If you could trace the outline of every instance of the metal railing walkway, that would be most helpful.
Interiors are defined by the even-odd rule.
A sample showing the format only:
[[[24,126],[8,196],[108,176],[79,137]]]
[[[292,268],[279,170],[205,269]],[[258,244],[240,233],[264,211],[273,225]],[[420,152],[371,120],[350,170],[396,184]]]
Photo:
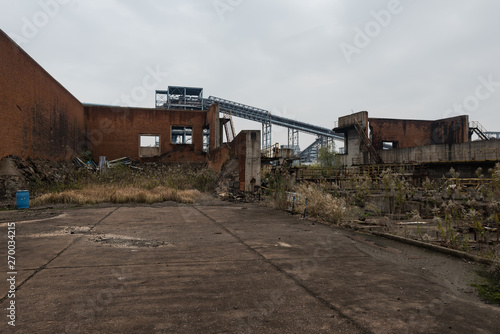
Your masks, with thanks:
[[[488,135],[486,134],[488,133],[486,129],[477,121],[471,121],[469,124],[470,138],[474,132],[477,136],[478,136],[480,140],[488,140],[490,139]]]

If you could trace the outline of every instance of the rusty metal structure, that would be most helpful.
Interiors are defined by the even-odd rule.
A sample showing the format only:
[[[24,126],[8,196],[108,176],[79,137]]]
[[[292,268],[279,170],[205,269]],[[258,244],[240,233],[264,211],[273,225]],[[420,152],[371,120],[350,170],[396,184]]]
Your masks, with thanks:
[[[187,110],[206,110],[213,104],[217,103],[219,106],[219,110],[229,121],[231,117],[237,117],[261,123],[262,125],[262,149],[270,148],[273,145],[272,140],[272,129],[273,125],[284,127],[288,129],[288,143],[287,147],[292,149],[298,153],[302,161],[309,162],[316,160],[319,147],[333,140],[343,140],[343,135],[336,133],[331,129],[275,115],[266,110],[213,96],[206,98],[203,97],[203,88],[173,86],[169,86],[167,90],[156,90],[156,108],[178,109]],[[315,135],[318,137],[316,141],[304,151],[300,152],[299,143],[299,132]],[[231,128],[230,124],[226,129],[226,133],[230,133]]]

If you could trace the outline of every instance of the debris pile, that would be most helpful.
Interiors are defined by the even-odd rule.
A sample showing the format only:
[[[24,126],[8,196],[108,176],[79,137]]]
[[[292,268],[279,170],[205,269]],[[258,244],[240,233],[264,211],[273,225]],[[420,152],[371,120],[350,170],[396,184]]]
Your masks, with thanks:
[[[223,199],[229,199],[234,198],[240,195],[239,168],[238,159],[230,159],[223,165],[221,170],[216,181],[216,186],[215,191],[217,195]]]
[[[31,198],[50,192],[58,192],[75,188],[80,188],[90,183],[100,184],[131,185],[143,187],[150,190],[156,187],[163,187],[181,190],[197,189],[202,192],[213,192],[216,175],[211,169],[206,168],[206,164],[191,163],[193,164],[179,163],[173,164],[151,163],[143,163],[138,165],[128,157],[107,161],[103,157],[97,164],[90,154],[85,154],[71,161],[61,162],[42,160],[23,159],[12,155],[0,160],[0,207],[14,208],[16,201],[16,191],[29,190]],[[123,165],[126,168],[118,168]]]
[[[105,157],[100,157],[99,164],[89,155],[82,155],[81,157],[77,157],[73,160],[76,165],[82,168],[85,168],[91,171],[98,172],[105,172],[108,168],[112,168],[118,166],[127,166],[132,168],[136,168],[133,163],[130,157],[124,157],[110,161],[107,161]]]
[[[7,201],[11,202],[16,196],[16,192],[22,190],[28,190],[32,193],[42,184],[49,184],[64,183],[71,179],[78,167],[72,162],[57,162],[45,160],[35,160],[29,159],[25,160],[16,156],[9,156],[0,160],[0,201]]]
[[[108,161],[102,156],[97,163],[88,152],[72,161],[58,162],[44,160],[24,159],[14,156],[8,156],[0,161],[0,207],[13,207],[15,203],[16,192],[22,190],[29,190],[31,196],[37,196],[48,191],[55,191],[64,190],[68,187],[83,184],[90,180],[98,180],[98,182],[113,182],[130,177],[130,182],[138,182],[142,180],[149,180],[148,187],[164,186],[176,189],[197,189],[203,192],[211,192],[215,190],[215,195],[223,199],[231,201],[257,201],[260,194],[246,194],[240,191],[240,171],[238,158],[231,159],[224,164],[220,173],[216,176],[212,170],[207,168],[206,164],[180,164],[142,163],[138,165],[128,157]],[[125,171],[129,168],[133,170],[131,174]],[[121,171],[120,166],[128,167]]]
[[[0,199],[8,199],[15,198],[16,191],[23,190],[27,189],[27,185],[25,177],[17,167],[15,162],[12,158],[8,157],[1,160],[0,163]]]

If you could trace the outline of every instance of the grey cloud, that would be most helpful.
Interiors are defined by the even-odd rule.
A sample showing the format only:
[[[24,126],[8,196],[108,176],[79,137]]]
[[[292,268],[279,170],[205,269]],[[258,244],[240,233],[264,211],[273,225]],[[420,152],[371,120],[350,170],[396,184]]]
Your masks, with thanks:
[[[121,1],[114,0],[90,1],[75,0],[64,8],[23,48],[41,64],[77,97],[85,102],[109,103],[141,82],[147,66],[160,66],[170,74],[160,89],[170,85],[204,86],[207,95],[215,95],[279,112],[285,110],[289,117],[330,127],[338,117],[353,110],[367,110],[377,117],[425,118],[432,119],[444,116],[447,108],[473,94],[479,77],[491,74],[500,81],[498,66],[500,47],[495,41],[500,25],[496,16],[500,9],[500,3],[495,1],[444,0],[439,2],[427,0],[400,0],[404,11],[393,16],[389,25],[382,28],[379,34],[348,63],[339,47],[341,43],[353,43],[356,27],[363,29],[367,23],[374,20],[372,13],[387,9],[390,0],[325,1],[265,1],[261,0],[221,1],[232,6],[221,18],[212,1],[171,0]],[[8,33],[20,34],[24,18],[30,19],[40,8],[38,3],[0,0],[1,28]],[[488,129],[500,131],[500,117],[497,110],[500,99],[500,89],[471,113],[471,118],[486,123]],[[154,92],[150,92],[141,105],[152,107],[154,103]],[[260,124],[239,122],[244,126],[260,128]],[[282,130],[279,140],[286,143]]]

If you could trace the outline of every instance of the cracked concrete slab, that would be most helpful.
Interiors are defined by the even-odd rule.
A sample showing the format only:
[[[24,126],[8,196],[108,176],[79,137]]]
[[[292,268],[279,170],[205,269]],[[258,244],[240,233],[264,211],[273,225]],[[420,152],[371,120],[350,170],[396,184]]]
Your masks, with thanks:
[[[257,205],[219,204],[214,206],[170,205],[89,207],[70,209],[58,208],[43,214],[40,220],[29,211],[31,221],[18,224],[18,255],[19,263],[16,329],[11,328],[4,319],[0,324],[1,333],[96,333],[400,333],[497,333],[500,320],[500,308],[482,303],[468,284],[477,265],[443,255],[371,236],[362,235],[301,219]],[[8,286],[2,283],[0,308],[5,309],[9,299],[5,297]],[[6,244],[6,226],[0,226],[2,245]],[[0,221],[7,222],[9,212],[0,212]],[[26,221],[21,213],[13,215],[17,221]],[[126,243],[97,242],[98,238]],[[0,256],[6,258],[6,247],[1,247]],[[145,247],[156,243],[162,247]]]

